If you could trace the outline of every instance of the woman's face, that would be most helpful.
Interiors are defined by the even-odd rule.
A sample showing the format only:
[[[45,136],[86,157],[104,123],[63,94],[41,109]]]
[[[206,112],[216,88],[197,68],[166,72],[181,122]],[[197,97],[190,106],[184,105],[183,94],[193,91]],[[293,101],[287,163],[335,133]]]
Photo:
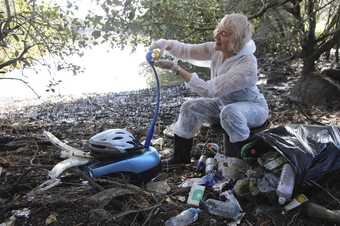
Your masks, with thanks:
[[[225,30],[217,30],[214,37],[215,39],[216,45],[215,49],[219,51],[221,51],[228,54],[232,53],[232,42],[231,38],[232,34],[231,31]]]

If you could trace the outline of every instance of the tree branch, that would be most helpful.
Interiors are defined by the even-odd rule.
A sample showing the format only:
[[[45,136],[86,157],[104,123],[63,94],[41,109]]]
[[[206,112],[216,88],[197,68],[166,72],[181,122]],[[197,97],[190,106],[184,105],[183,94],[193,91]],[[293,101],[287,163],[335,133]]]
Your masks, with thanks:
[[[280,3],[277,3],[267,4],[262,1],[263,4],[261,10],[260,8],[259,12],[253,15],[248,16],[249,21],[250,20],[260,17],[268,10],[272,8],[281,6],[285,4],[290,1],[292,0],[285,0]]]
[[[0,65],[0,69],[1,69],[8,66],[13,64],[20,60],[22,60],[25,54],[27,53],[29,49],[33,47],[33,44],[32,46],[24,47],[23,51],[19,54],[19,56],[13,59],[7,61],[1,64]]]
[[[321,56],[321,54],[327,51],[328,51],[338,43],[339,43],[340,37],[340,28],[339,28],[334,32],[332,33],[334,34],[332,38],[333,39],[331,39],[323,44],[319,46],[313,55],[314,59],[316,56],[317,58]]]
[[[29,84],[28,82],[18,78],[12,78],[0,77],[0,80],[6,80],[4,79],[9,80],[14,80],[19,81],[23,83],[30,89],[31,89],[32,92],[36,95],[39,100],[41,97]]]

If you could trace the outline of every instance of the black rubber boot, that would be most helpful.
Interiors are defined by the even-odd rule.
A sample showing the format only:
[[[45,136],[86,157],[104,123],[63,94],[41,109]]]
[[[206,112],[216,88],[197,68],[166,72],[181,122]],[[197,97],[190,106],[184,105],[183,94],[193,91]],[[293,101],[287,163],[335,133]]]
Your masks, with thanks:
[[[188,139],[180,137],[175,134],[174,137],[174,154],[170,157],[167,159],[163,161],[163,163],[168,164],[186,164],[190,163],[191,157],[191,151],[193,143],[193,138]]]
[[[232,143],[230,143],[230,146],[225,154],[228,157],[235,157],[240,158],[241,156],[241,149],[243,146],[244,145],[249,141],[247,140],[238,142]]]

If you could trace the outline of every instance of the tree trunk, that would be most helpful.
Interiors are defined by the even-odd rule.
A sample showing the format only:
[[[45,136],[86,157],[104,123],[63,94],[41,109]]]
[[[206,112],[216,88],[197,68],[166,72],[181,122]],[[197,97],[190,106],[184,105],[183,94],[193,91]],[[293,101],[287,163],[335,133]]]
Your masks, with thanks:
[[[302,75],[306,75],[309,74],[315,70],[315,60],[317,60],[317,58],[315,58],[315,51],[317,47],[316,37],[315,33],[316,25],[316,18],[315,5],[316,3],[312,0],[308,0],[307,3],[306,10],[307,8],[308,21],[307,19],[309,29],[304,33],[304,37],[302,39],[302,52],[303,64]]]
[[[335,62],[338,63],[339,63],[339,48],[340,48],[339,44],[336,44],[335,51]]]
[[[315,61],[313,57],[306,57],[304,58],[303,59],[303,63],[302,74],[303,76],[308,75],[315,71]]]

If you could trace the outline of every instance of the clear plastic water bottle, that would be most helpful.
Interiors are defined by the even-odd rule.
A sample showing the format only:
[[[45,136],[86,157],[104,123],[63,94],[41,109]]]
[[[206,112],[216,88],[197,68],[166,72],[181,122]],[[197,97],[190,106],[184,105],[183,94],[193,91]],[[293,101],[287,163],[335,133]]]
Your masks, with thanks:
[[[186,226],[194,222],[198,219],[198,217],[200,210],[199,208],[190,208],[188,209],[183,211],[178,215],[169,219],[165,222],[165,226]]]
[[[207,156],[204,154],[202,154],[199,159],[197,163],[197,170],[200,171],[204,171],[206,163]]]
[[[224,218],[236,220],[240,219],[240,218],[242,214],[241,212],[242,210],[236,198],[234,199],[228,199],[224,201],[217,200],[213,199],[209,199],[205,201],[201,201],[200,203],[200,207],[205,210],[206,210],[211,214],[217,216],[223,217]]]
[[[295,174],[290,164],[287,163],[283,165],[282,169],[279,183],[277,189],[276,188],[276,193],[278,197],[278,201],[280,205],[286,204],[285,203],[289,200],[290,200],[293,194],[294,187],[295,183]]]
[[[214,174],[216,171],[217,163],[215,159],[213,158],[207,158],[205,162],[205,170],[206,174]]]

